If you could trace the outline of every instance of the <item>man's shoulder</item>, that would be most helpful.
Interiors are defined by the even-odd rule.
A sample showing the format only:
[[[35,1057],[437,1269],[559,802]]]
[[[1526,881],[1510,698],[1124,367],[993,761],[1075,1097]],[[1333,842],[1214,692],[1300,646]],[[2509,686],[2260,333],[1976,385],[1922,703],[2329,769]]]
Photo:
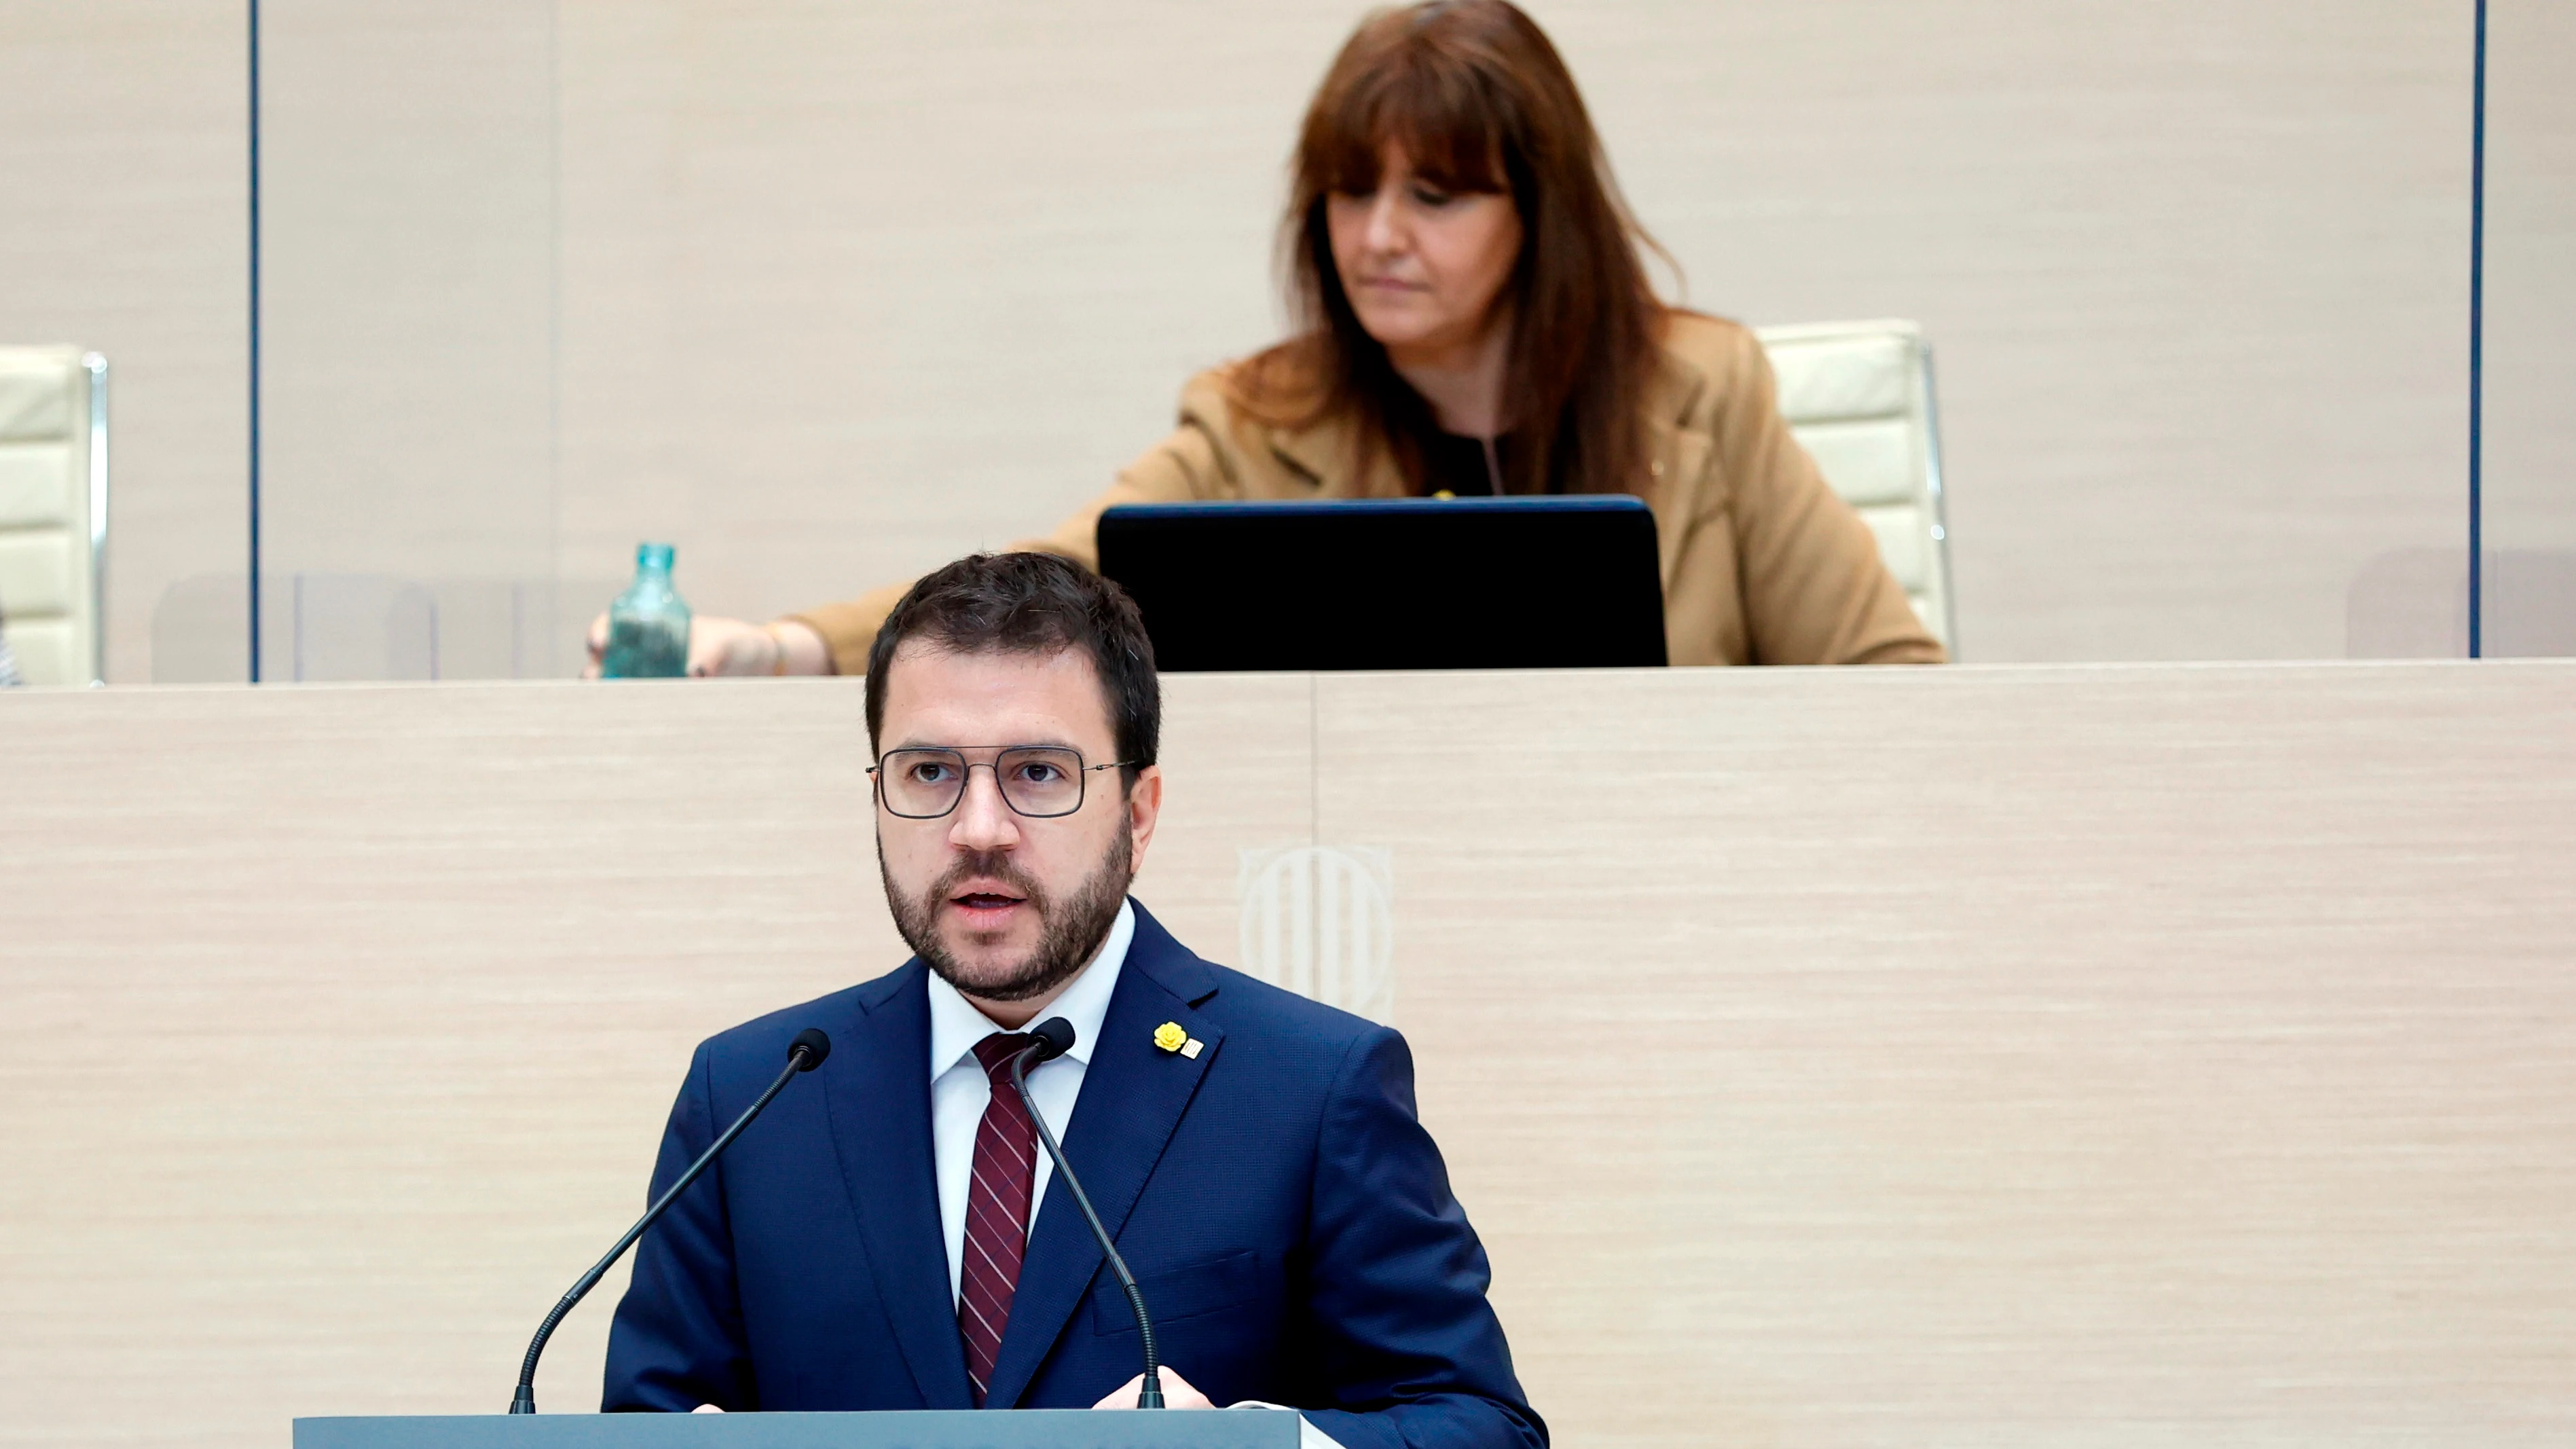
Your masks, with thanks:
[[[1401,1041],[1392,1029],[1201,957],[1169,935],[1140,905],[1138,938],[1129,962],[1226,1034],[1228,1051],[1255,1050],[1275,1066],[1328,1077],[1362,1045]]]
[[[917,987],[922,968],[916,959],[877,978],[765,1014],[710,1036],[699,1045],[699,1053],[717,1064],[752,1063],[767,1072],[783,1067],[790,1042],[807,1027],[821,1029],[838,1047],[846,1044],[868,1012],[882,1009],[908,986]]]
[[[1191,1008],[1196,1020],[1183,1019],[1197,1032],[1211,1026],[1223,1036],[1217,1048],[1227,1092],[1248,1092],[1266,1103],[1265,1110],[1290,1116],[1324,1112],[1348,1091],[1367,1091],[1393,1067],[1400,1074],[1409,1072],[1409,1052],[1396,1030],[1218,964],[1202,962],[1199,969],[1216,990]]]

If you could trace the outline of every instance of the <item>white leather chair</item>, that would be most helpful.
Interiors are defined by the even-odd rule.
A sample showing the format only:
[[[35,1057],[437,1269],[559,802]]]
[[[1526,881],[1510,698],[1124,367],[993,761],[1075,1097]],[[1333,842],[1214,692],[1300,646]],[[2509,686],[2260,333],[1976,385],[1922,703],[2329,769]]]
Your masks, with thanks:
[[[1883,559],[1928,628],[1956,658],[1959,652],[1950,576],[1931,354],[1916,325],[1900,319],[1771,327],[1756,330],[1778,377],[1778,407],[1833,489],[1870,524]]]
[[[27,684],[71,685],[103,682],[102,606],[107,520],[106,361],[97,354],[67,347],[0,348],[0,624]]]

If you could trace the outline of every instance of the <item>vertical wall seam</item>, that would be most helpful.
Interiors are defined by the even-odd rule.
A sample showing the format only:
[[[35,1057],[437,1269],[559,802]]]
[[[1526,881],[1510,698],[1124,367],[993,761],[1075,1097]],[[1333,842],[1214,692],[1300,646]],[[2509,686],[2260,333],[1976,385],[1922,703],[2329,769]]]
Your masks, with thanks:
[[[247,178],[248,264],[247,288],[248,434],[248,682],[257,684],[262,680],[261,395],[262,370],[261,131],[260,10],[258,0],[247,0],[248,77]]]
[[[545,554],[548,573],[542,657],[546,678],[562,673],[556,653],[561,612],[558,581],[563,577],[561,510],[562,226],[563,77],[562,73],[561,4],[551,5],[548,12],[549,154],[548,197],[549,221],[547,313],[548,326],[547,543]],[[520,643],[513,637],[513,678],[526,677],[518,657]]]
[[[2482,658],[2483,560],[2482,514],[2483,232],[2483,216],[2486,142],[2487,0],[2477,0],[2475,9],[2470,286],[2468,532],[2468,657]]]

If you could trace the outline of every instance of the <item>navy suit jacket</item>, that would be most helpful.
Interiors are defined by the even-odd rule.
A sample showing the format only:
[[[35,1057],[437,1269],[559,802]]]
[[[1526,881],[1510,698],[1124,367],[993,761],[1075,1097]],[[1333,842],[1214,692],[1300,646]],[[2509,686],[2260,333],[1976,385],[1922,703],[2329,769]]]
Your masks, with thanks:
[[[1397,1033],[1200,960],[1138,906],[1136,931],[1069,1124],[1051,1124],[1147,1299],[1164,1362],[1220,1404],[1251,1398],[1295,1407],[1349,1449],[1545,1446],[1545,1427],[1525,1403],[1487,1293],[1489,1266],[1415,1109],[1410,1053]],[[972,1401],[948,1277],[933,1171],[926,968],[917,958],[888,976],[731,1029],[699,1046],[670,1118],[651,1189],[657,1194],[777,1075],[796,1031],[819,1025],[835,1044],[826,1064],[788,1088],[643,1240],[609,1336],[604,1409],[685,1411],[706,1402],[731,1410],[969,1409]],[[1124,1295],[1059,1178],[1038,1211],[989,1392],[988,1407],[1089,1407],[1139,1371],[1139,1339]],[[1194,1059],[1156,1048],[1154,1030],[1170,1020],[1206,1045]]]

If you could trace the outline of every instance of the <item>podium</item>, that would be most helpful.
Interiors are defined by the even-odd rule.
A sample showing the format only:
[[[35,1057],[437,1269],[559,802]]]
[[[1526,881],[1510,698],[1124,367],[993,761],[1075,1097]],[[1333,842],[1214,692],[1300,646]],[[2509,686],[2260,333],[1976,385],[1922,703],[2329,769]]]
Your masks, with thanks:
[[[1300,1416],[1283,1410],[1140,1410],[900,1411],[853,1413],[592,1414],[298,1418],[293,1423],[293,1449],[1297,1449]]]

